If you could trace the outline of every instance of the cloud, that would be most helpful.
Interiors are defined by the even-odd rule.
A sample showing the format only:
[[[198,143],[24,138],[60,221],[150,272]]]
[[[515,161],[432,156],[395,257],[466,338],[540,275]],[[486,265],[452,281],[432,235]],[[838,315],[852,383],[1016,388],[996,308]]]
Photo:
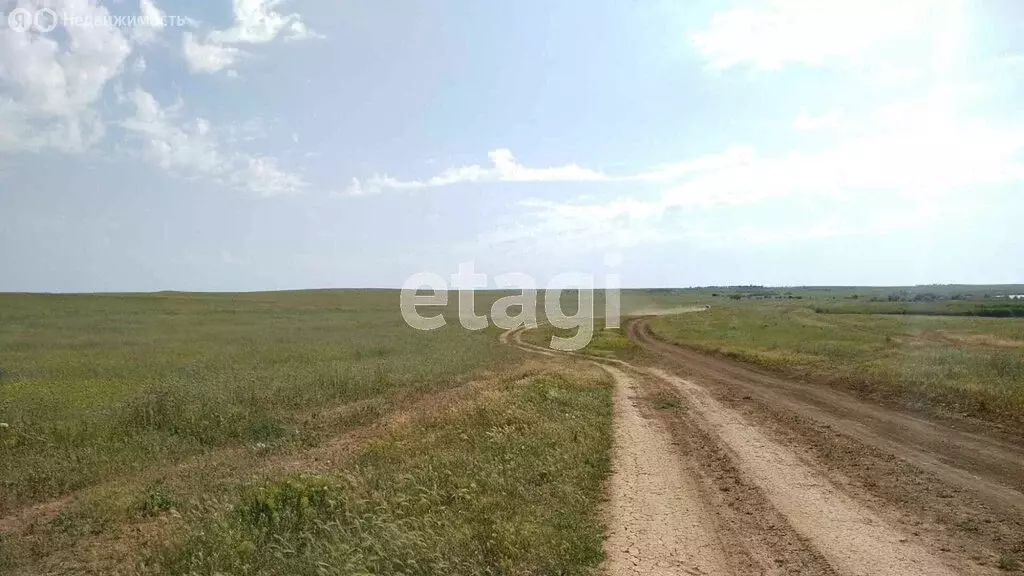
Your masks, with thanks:
[[[131,43],[122,31],[110,26],[72,26],[63,30],[67,39],[64,46],[51,36],[18,32],[6,27],[0,29],[0,87],[4,95],[0,95],[0,150],[16,150],[37,151],[48,148],[69,152],[82,152],[101,139],[105,131],[99,115],[93,108],[110,80],[121,73],[125,61],[132,50]],[[106,8],[93,3],[70,1],[53,3],[53,8],[67,17],[97,22],[109,21],[109,13]]]
[[[140,0],[139,4],[140,8],[141,23],[132,29],[132,39],[137,42],[145,44],[152,42],[158,37],[165,27],[164,14],[155,4],[152,0]]]
[[[512,245],[538,238],[561,245],[612,248],[652,242],[685,241],[720,242],[776,242],[839,236],[877,235],[919,225],[939,216],[955,217],[958,207],[1002,186],[1024,183],[1024,127],[951,116],[938,117],[926,106],[911,104],[871,117],[872,131],[844,139],[828,148],[811,152],[763,156],[748,148],[736,148],[677,165],[701,168],[687,171],[674,181],[657,183],[654,188],[639,188],[626,197],[520,201],[515,219],[478,237],[478,243],[486,248]],[[728,214],[756,215],[752,222],[729,219]],[[865,218],[863,207],[874,206]],[[809,206],[818,210],[806,217]]]
[[[108,134],[107,123],[99,111],[111,111],[99,105],[105,90],[112,85],[120,98],[125,98],[119,83],[112,82],[125,71],[127,61],[133,51],[133,42],[151,42],[164,25],[163,14],[151,0],[140,0],[143,25],[124,30],[103,24],[68,26],[55,35],[17,32],[5,27],[0,33],[0,151],[42,152],[48,149],[75,154],[94,149]],[[152,95],[138,87],[126,97],[134,107],[134,115],[116,121],[139,146],[137,153],[167,171],[187,177],[205,177],[221,185],[267,195],[298,192],[307,186],[301,177],[283,170],[273,157],[232,152],[232,145],[251,136],[254,127],[243,125],[218,129],[202,117],[187,122],[181,115],[182,103],[163,108]],[[49,5],[61,14],[81,22],[103,23],[111,21],[107,8],[90,2],[70,0]],[[226,67],[224,54],[203,52],[201,47],[192,53],[193,60],[205,62],[208,69]],[[145,70],[147,61],[139,54],[130,66],[136,74]],[[186,31],[186,47],[192,36]]]
[[[575,164],[568,164],[560,167],[546,168],[529,168],[519,165],[515,160],[510,150],[506,149],[500,149],[488,153],[499,181],[518,182],[580,182],[605,180],[609,178],[600,172],[581,167]]]
[[[250,156],[242,155],[235,158],[242,162],[241,168],[233,170],[229,178],[229,183],[237,188],[253,191],[264,196],[273,196],[283,194],[292,194],[300,192],[309,185],[300,175],[282,170],[278,165],[278,161],[274,158],[267,156]]]
[[[282,14],[274,9],[283,3],[282,0],[233,0],[234,25],[226,30],[218,30],[210,33],[209,41],[226,44],[260,44],[269,42],[279,37],[288,40],[299,40],[321,37],[309,29],[298,14]]]
[[[365,184],[355,177],[345,194],[354,196],[379,193],[386,189],[399,190],[416,190],[442,187],[460,184],[488,182],[586,182],[605,181],[611,179],[601,172],[570,163],[562,166],[545,168],[532,168],[521,165],[516,161],[511,151],[507,149],[496,149],[488,154],[492,166],[470,165],[450,168],[439,174],[426,180],[401,180],[385,175],[376,175],[368,179]]]
[[[554,167],[534,168],[519,164],[510,150],[502,148],[487,153],[492,165],[486,167],[476,164],[449,168],[437,175],[425,180],[402,180],[386,175],[375,175],[365,181],[353,178],[344,195],[356,196],[374,194],[387,190],[418,190],[473,183],[581,183],[626,182],[661,183],[674,181],[694,173],[733,166],[746,162],[752,154],[752,149],[745,146],[735,146],[722,153],[655,167],[643,172],[624,175],[609,175],[602,171],[584,167],[574,163]]]
[[[221,131],[205,119],[199,118],[189,121],[182,118],[183,103],[179,102],[164,108],[150,93],[138,88],[128,96],[135,109],[135,114],[120,124],[140,146],[140,153],[144,158],[168,172],[187,178],[203,178],[221,185],[269,196],[300,192],[308,185],[299,175],[283,171],[274,158],[227,151]]]
[[[190,72],[199,73],[213,74],[231,66],[246,53],[237,48],[216,43],[203,43],[197,40],[192,32],[184,32],[183,37],[183,55]]]
[[[770,0],[753,7],[743,7],[714,14],[709,28],[692,35],[692,43],[705,59],[708,69],[724,70],[743,65],[760,70],[777,70],[790,63],[817,66],[836,63],[858,63],[884,49],[886,56],[902,50],[914,50],[917,44],[930,42],[929,31],[934,30],[937,16],[943,7],[955,9],[957,0],[907,0],[903,2],[891,2],[884,0],[863,0],[855,3],[842,0]]]
[[[232,66],[248,54],[237,45],[253,45],[269,43],[279,38],[286,41],[322,38],[305,24],[298,14],[282,14],[275,9],[282,4],[282,0],[233,0],[233,25],[227,29],[210,31],[202,41],[188,31],[183,36],[183,54],[190,71],[198,73],[214,74]]]

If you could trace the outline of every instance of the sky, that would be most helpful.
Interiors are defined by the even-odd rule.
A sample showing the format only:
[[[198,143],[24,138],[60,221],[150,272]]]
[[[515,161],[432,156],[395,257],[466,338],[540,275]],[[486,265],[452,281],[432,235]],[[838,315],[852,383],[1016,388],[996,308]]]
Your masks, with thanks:
[[[541,288],[559,274],[618,275],[625,287],[679,287],[705,285],[887,285],[1024,282],[1024,4],[1014,0],[770,0],[764,1],[590,0],[486,2],[468,0],[0,0],[0,291],[238,291],[346,287],[398,287],[414,273],[455,274],[465,261],[490,277],[510,272],[530,274]]]

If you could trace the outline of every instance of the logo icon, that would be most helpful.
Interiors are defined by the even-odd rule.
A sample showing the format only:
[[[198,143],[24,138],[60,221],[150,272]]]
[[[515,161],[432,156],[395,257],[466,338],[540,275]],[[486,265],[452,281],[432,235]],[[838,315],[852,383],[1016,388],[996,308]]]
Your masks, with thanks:
[[[49,8],[43,8],[36,11],[34,19],[34,26],[39,33],[48,33],[54,30],[58,24],[58,16],[56,12]]]
[[[16,8],[9,13],[7,19],[9,28],[17,32],[26,32],[33,28],[40,33],[47,33],[52,31],[57,27],[59,20],[58,14],[53,10],[49,8],[44,8],[34,11],[24,8]]]
[[[29,10],[25,8],[16,8],[8,14],[8,24],[11,29],[17,32],[27,32],[33,24],[33,13]]]

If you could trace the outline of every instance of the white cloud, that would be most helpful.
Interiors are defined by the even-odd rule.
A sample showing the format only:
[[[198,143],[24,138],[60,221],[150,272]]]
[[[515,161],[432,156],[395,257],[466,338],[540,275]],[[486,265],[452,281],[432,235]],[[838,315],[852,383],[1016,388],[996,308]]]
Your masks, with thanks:
[[[236,46],[242,44],[264,44],[280,39],[287,41],[322,38],[306,25],[298,14],[282,14],[276,10],[282,4],[282,0],[233,0],[234,24],[227,29],[210,31],[202,41],[187,31],[183,38],[183,53],[190,71],[197,73],[217,73],[232,66],[248,54]],[[229,69],[229,75],[236,72]]]
[[[167,171],[188,178],[204,178],[225,186],[251,191],[266,196],[299,192],[307,186],[301,176],[282,170],[273,158],[228,151],[218,129],[205,119],[200,118],[190,121],[181,118],[183,103],[179,102],[169,107],[162,107],[152,95],[141,89],[136,89],[129,97],[135,108],[135,115],[120,124],[140,144],[143,157]]]
[[[515,221],[478,238],[484,246],[511,244],[537,238],[591,247],[631,246],[638,243],[680,240],[770,242],[839,236],[876,235],[923,223],[930,218],[953,213],[961,202],[977,197],[996,186],[1024,182],[1024,127],[938,115],[919,102],[872,117],[873,131],[843,140],[828,148],[815,152],[762,156],[745,147],[678,164],[703,168],[686,172],[673,182],[662,182],[655,188],[638,189],[627,197],[558,201],[525,200],[518,204],[525,214],[517,214]],[[712,227],[701,223],[749,205],[757,205],[758,226],[730,224]],[[792,208],[806,205],[828,208],[830,218],[806,220]],[[876,206],[867,220],[847,216],[851,207]]]
[[[121,126],[141,141],[143,156],[166,170],[193,174],[216,175],[223,171],[227,160],[220,151],[216,141],[207,134],[208,123],[203,119],[198,119],[190,124],[181,122],[178,117],[183,105],[181,101],[165,109],[150,93],[138,88],[128,96],[135,107],[135,115],[123,121]]]
[[[283,194],[292,194],[300,192],[307,187],[307,183],[300,175],[282,170],[278,165],[278,160],[265,156],[236,156],[236,161],[241,161],[241,167],[237,169],[230,175],[229,182],[237,188],[250,190],[265,196],[273,196]]]
[[[259,44],[266,43],[280,37],[286,40],[298,40],[320,37],[310,30],[298,14],[282,14],[275,9],[282,4],[282,0],[233,0],[234,25],[228,29],[210,32],[209,39],[214,42],[228,44],[236,44],[240,43]]]
[[[139,3],[141,19],[141,23],[132,29],[132,39],[137,42],[142,43],[149,43],[154,41],[164,29],[166,25],[164,21],[165,14],[160,10],[152,0],[140,0]]]
[[[610,180],[608,176],[600,172],[571,163],[562,166],[545,168],[531,168],[519,164],[509,149],[497,149],[488,154],[491,161],[491,166],[470,165],[450,168],[439,174],[426,180],[399,180],[389,176],[376,175],[366,181],[365,185],[357,179],[353,179],[352,183],[346,191],[346,195],[376,194],[386,189],[401,190],[415,190],[441,187],[459,184],[487,182],[589,182]]]
[[[31,107],[0,98],[0,152],[9,151],[38,152],[49,149],[69,153],[82,153],[101,141],[106,132],[103,122],[95,111],[86,109],[67,116],[40,115]]]
[[[258,136],[262,128],[259,121],[219,128],[205,118],[187,119],[182,116],[183,103],[163,107],[150,93],[138,88],[126,94],[120,82],[112,82],[129,67],[137,74],[146,70],[146,60],[140,53],[127,65],[134,43],[152,43],[164,26],[164,15],[152,0],[139,0],[142,25],[123,30],[111,25],[110,11],[92,0],[63,0],[44,3],[58,13],[88,25],[71,25],[46,34],[16,32],[7,27],[0,28],[0,151],[42,152],[48,150],[78,153],[97,147],[108,134],[106,119],[100,113],[111,114],[110,108],[99,105],[105,92],[111,85],[117,102],[130,102],[134,108],[132,116],[108,122],[122,127],[130,141],[139,145],[129,152],[140,155],[169,172],[190,178],[204,178],[220,185],[268,195],[297,192],[308,186],[302,177],[280,167],[277,160],[269,156],[238,152],[235,145]],[[190,32],[184,32],[189,63],[202,71],[218,71],[235,62],[242,52],[231,46],[205,46],[195,42]],[[280,29],[276,34],[293,39],[310,35],[296,18],[291,16],[271,25]],[[261,13],[245,15],[239,37],[259,41],[262,37],[251,31]],[[30,8],[45,5],[37,1],[20,3]],[[118,150],[129,150],[119,142]],[[268,10],[278,3],[269,2]]]
[[[122,71],[124,62],[132,50],[130,42],[120,30],[109,26],[73,26],[64,30],[67,39],[64,47],[52,36],[18,32],[6,27],[0,29],[0,88],[5,95],[0,96],[0,149],[37,151],[48,147],[69,152],[82,152],[103,137],[103,125],[93,106],[101,96],[108,82]],[[105,7],[78,0],[67,0],[50,4],[55,10],[72,18],[102,22],[110,16]]]
[[[196,39],[192,33],[187,31],[183,35],[183,55],[188,67],[191,72],[212,74],[220,71],[234,64],[239,58],[243,57],[245,53],[237,48],[215,43],[202,43]]]
[[[633,174],[613,175],[572,163],[554,167],[534,168],[519,164],[509,149],[497,149],[488,153],[492,166],[470,165],[449,168],[437,175],[425,180],[402,180],[386,175],[375,175],[364,182],[354,177],[345,195],[377,194],[385,190],[417,190],[471,183],[591,183],[612,182],[665,183],[676,181],[700,172],[729,168],[749,162],[754,151],[748,146],[734,146],[721,153],[654,167],[649,170]]]
[[[367,194],[367,191],[364,190],[358,178],[353,177],[349,186],[345,189],[344,195],[349,196],[362,196]]]
[[[776,70],[789,63],[818,66],[830,63],[858,63],[884,49],[886,57],[917,49],[931,41],[930,32],[935,29],[936,19],[944,9],[956,10],[957,0],[906,0],[898,3],[885,0],[771,0],[757,3],[757,7],[745,7],[715,14],[708,29],[692,35],[692,43],[706,59],[708,68],[722,70],[744,65],[763,70]]]
[[[603,173],[571,164],[550,168],[530,168],[518,165],[509,149],[499,149],[489,153],[489,157],[494,165],[494,170],[499,181],[518,182],[578,182],[607,180],[608,178]]]

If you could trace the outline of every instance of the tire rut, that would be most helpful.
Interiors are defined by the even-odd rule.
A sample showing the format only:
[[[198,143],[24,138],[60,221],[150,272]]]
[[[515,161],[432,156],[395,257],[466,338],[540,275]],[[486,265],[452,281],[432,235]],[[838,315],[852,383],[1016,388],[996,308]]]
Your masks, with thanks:
[[[950,576],[956,574],[943,561],[915,543],[906,535],[839,489],[805,464],[787,448],[775,442],[738,414],[718,403],[700,386],[657,369],[651,369],[651,373],[675,386],[690,401],[690,406],[732,453],[738,468],[764,491],[777,510],[787,518],[796,531],[813,543],[830,564],[843,574],[868,576],[882,573],[895,576],[913,575]]]
[[[704,520],[709,513],[704,506],[694,479],[684,473],[684,468],[674,457],[670,436],[658,421],[644,418],[636,404],[637,389],[633,379],[619,369],[603,366],[615,381],[614,402],[615,442],[613,457],[613,473],[610,489],[610,530],[605,544],[608,572],[611,576],[659,574],[725,574],[729,570],[724,553],[716,534]]]
[[[990,432],[972,423],[932,421],[817,384],[788,380],[738,362],[711,356],[655,339],[641,318],[627,325],[630,337],[653,355],[644,361],[667,369],[673,379],[688,381],[790,451],[841,491],[863,505],[964,574],[1001,574],[1003,567],[1024,556],[1024,520],[1020,514],[1024,503],[1024,451],[1015,439],[998,430]]]
[[[1024,516],[1024,448],[1017,443],[951,427],[868,403],[849,394],[822,386],[809,385],[768,374],[753,368],[683,348],[655,339],[645,320],[636,320],[627,327],[630,338],[661,358],[679,367],[702,384],[721,384],[735,387],[780,411],[790,412],[828,425],[841,433],[905,460],[942,478],[948,483],[973,492],[993,506],[1009,507]]]
[[[897,576],[958,574],[962,559],[879,510],[877,503],[807,458],[805,452],[781,441],[763,423],[730,404],[719,401],[705,385],[656,368],[634,365],[623,361],[569,354],[599,364],[612,374],[616,382],[616,465],[612,483],[607,567],[611,574],[840,574],[850,576],[888,574]],[[651,400],[669,389],[685,404],[675,417],[659,413]],[[663,526],[707,556],[679,556],[678,540],[665,540],[663,536],[630,539],[629,534],[664,534]],[[533,353],[566,356],[522,341],[521,330],[505,333],[501,340]],[[680,520],[671,511],[666,517],[650,511],[666,507],[699,517]],[[648,416],[646,429],[637,424],[644,415]],[[652,477],[639,476],[637,470],[649,470]],[[666,499],[666,494],[673,494],[680,500]],[[657,439],[667,433],[673,440]],[[637,519],[647,524],[638,529]]]

